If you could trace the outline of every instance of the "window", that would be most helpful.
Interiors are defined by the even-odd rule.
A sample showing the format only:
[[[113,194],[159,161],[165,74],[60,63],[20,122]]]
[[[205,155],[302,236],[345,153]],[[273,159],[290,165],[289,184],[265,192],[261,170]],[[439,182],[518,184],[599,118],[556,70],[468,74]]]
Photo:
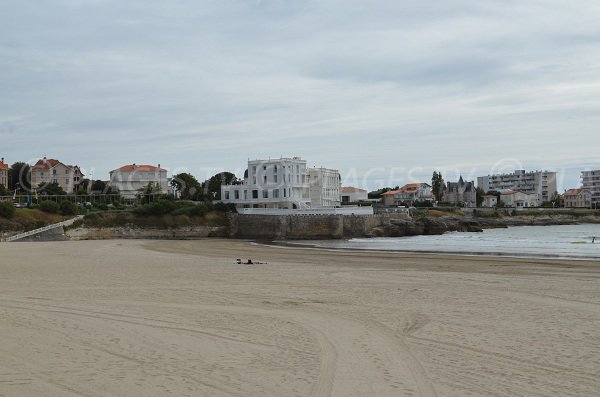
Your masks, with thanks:
[[[68,175],[69,174],[69,170],[65,170],[65,174]]]
[[[244,190],[244,200],[247,200],[248,198],[248,191],[246,190]]]
[[[277,165],[274,165],[274,173],[277,173],[278,167],[277,169]]]
[[[263,178],[264,185],[265,184],[267,183],[267,175],[264,175]]]
[[[275,174],[274,177],[274,183],[277,183],[278,181],[277,174]]]
[[[266,170],[267,166],[266,168],[266,165],[263,165],[263,170]]]
[[[287,193],[286,195],[287,189],[284,188],[283,191],[283,197],[287,197]]]
[[[54,169],[52,172],[53,175],[56,175],[57,173],[58,172]]]
[[[239,190],[235,190],[234,193],[234,197],[235,199],[239,199],[240,197],[240,193],[239,195],[240,191]]]
[[[258,199],[258,190],[252,190],[252,198],[254,199]]]
[[[263,190],[263,198],[268,198],[268,190]]]
[[[229,191],[225,191],[224,193],[225,197],[224,196],[225,200],[229,200]]]
[[[253,185],[256,185],[257,183],[257,181],[256,176],[253,176]]]
[[[273,198],[279,198],[279,189],[274,189],[273,192]]]

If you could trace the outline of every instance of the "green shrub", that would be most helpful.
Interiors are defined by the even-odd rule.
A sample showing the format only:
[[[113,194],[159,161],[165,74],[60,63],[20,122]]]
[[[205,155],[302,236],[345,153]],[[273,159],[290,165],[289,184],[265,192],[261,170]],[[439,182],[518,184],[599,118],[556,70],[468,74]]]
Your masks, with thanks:
[[[56,202],[49,200],[45,200],[40,203],[40,209],[45,212],[50,213],[54,213],[54,214],[58,213],[59,207],[59,206]]]
[[[72,215],[76,214],[77,210],[77,209],[76,205],[72,202],[68,200],[62,200],[59,205],[60,214],[65,215]]]
[[[137,215],[148,216],[158,216],[167,214],[173,211],[177,208],[177,204],[175,202],[166,200],[159,200],[154,202],[153,202],[139,206],[134,211]]]
[[[1,202],[0,203],[0,216],[9,219],[13,218],[16,212],[16,210],[12,202],[8,201],[3,201]]]

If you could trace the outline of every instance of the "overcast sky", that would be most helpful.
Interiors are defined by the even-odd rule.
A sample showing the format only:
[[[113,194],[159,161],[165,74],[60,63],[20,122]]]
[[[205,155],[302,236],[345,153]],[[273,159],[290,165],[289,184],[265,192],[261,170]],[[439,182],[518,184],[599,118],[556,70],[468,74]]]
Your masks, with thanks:
[[[559,189],[578,186],[580,169],[600,168],[600,1],[583,0],[388,0],[384,1],[324,0],[161,0],[0,0],[0,153],[8,162],[33,161],[44,156],[79,165],[94,179],[108,179],[108,171],[125,164],[160,164],[172,172],[189,171],[201,180],[222,169],[242,174],[248,159],[300,156],[310,165],[340,169],[345,184],[368,188],[400,185],[417,180],[430,182],[432,170],[442,170],[446,181],[518,168],[559,170]]]

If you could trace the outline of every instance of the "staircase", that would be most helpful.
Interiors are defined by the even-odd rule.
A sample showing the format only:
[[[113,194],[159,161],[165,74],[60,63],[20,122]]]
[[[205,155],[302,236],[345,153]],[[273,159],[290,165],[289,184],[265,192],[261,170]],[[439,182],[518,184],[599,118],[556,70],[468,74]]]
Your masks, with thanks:
[[[10,242],[19,240],[28,237],[36,235],[40,233],[60,227],[69,226],[74,223],[74,222],[83,218],[83,214],[76,217],[68,220],[53,224],[29,231],[10,236],[1,240],[0,241],[6,242]]]

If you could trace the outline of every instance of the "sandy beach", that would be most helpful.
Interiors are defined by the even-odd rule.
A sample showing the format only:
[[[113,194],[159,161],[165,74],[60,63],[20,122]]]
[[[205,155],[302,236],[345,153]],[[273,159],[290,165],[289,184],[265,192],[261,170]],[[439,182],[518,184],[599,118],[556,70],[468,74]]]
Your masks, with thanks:
[[[7,243],[0,245],[0,396],[339,396],[596,396],[600,394],[600,262],[391,253],[354,252],[266,246],[231,240],[171,241],[108,240],[41,243]],[[236,258],[257,260],[267,264],[236,265]]]

